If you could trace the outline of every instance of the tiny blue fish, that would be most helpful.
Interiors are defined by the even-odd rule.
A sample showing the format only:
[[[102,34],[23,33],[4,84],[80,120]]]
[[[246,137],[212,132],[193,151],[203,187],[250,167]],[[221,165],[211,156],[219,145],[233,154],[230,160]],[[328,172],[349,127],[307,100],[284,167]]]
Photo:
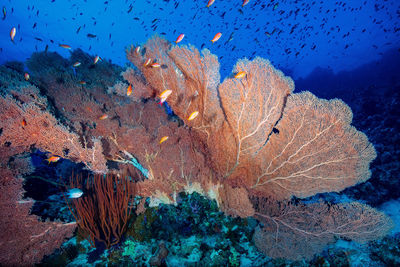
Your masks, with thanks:
[[[67,194],[68,196],[68,198],[79,198],[83,195],[83,191],[81,189],[77,188],[73,188],[73,189],[68,190]]]

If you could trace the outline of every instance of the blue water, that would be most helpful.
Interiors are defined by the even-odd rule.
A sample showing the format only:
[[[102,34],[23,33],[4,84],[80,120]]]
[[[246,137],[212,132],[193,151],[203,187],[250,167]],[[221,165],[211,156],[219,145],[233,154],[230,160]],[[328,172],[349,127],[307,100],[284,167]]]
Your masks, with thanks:
[[[238,58],[260,56],[270,60],[277,68],[282,69],[295,78],[303,77],[318,67],[330,69],[335,73],[344,70],[350,70],[380,58],[385,51],[398,48],[399,38],[399,4],[396,0],[388,1],[251,1],[242,8],[242,1],[216,1],[209,8],[205,8],[207,1],[35,1],[9,1],[1,1],[7,12],[6,19],[1,22],[0,35],[5,37],[0,39],[0,63],[10,60],[25,60],[33,51],[43,51],[48,44],[50,51],[56,51],[66,57],[69,53],[57,45],[61,43],[69,44],[73,48],[79,48],[93,55],[99,55],[123,66],[127,61],[123,52],[126,47],[132,44],[140,44],[156,33],[170,41],[175,41],[180,33],[186,34],[181,44],[192,44],[199,48],[203,46],[218,56],[221,63],[223,77],[229,73]],[[12,27],[17,27],[17,32],[14,44],[10,42],[8,36]],[[213,45],[209,42],[218,31],[222,33],[221,39]],[[87,35],[92,34],[96,36],[91,38]]]
[[[160,153],[164,160],[181,160],[183,154],[162,155],[162,146],[175,141],[174,132],[181,129],[187,139],[197,140],[188,122],[175,111],[176,103],[155,104],[149,99],[132,100],[123,94],[106,93],[108,88],[119,82],[126,82],[119,73],[130,67],[137,71],[136,76],[147,84],[149,77],[139,71],[141,65],[134,66],[126,57],[126,48],[140,46],[142,55],[146,41],[156,35],[173,44],[181,33],[184,37],[178,46],[192,45],[200,50],[207,49],[219,58],[221,82],[232,77],[232,68],[239,59],[261,57],[269,60],[274,67],[293,79],[296,93],[307,90],[324,99],[341,98],[353,111],[352,126],[366,135],[376,151],[377,156],[369,166],[371,177],[366,181],[337,192],[320,193],[302,199],[293,197],[287,202],[279,202],[277,206],[265,207],[266,200],[252,195],[249,200],[257,211],[252,218],[234,218],[230,212],[222,213],[220,204],[197,194],[171,194],[164,204],[154,207],[155,198],[130,199],[129,206],[139,210],[139,200],[147,210],[129,218],[120,241],[110,247],[105,247],[105,234],[90,244],[87,232],[78,230],[62,245],[46,250],[44,245],[34,243],[18,247],[15,258],[8,255],[12,248],[6,236],[20,236],[24,229],[19,223],[15,229],[9,227],[11,221],[0,220],[0,230],[13,229],[0,239],[0,267],[11,263],[47,266],[93,266],[97,264],[120,266],[277,266],[285,264],[289,266],[399,266],[400,218],[400,71],[400,0],[308,1],[251,0],[244,5],[242,0],[216,0],[207,8],[207,1],[172,0],[142,1],[116,0],[43,0],[29,1],[3,0],[0,4],[0,98],[9,95],[23,107],[25,98],[9,92],[15,84],[32,84],[48,102],[35,104],[73,132],[79,133],[79,143],[93,146],[92,131],[102,130],[100,115],[106,114],[110,127],[145,128],[143,143],[132,140],[132,146],[112,150],[114,158],[106,154],[120,138],[130,138],[130,133],[110,133],[100,138],[109,171],[121,170],[123,164],[131,166],[130,179],[136,183],[154,179],[151,161]],[[12,205],[35,201],[28,212],[42,223],[46,220],[68,223],[77,220],[74,208],[76,204],[62,197],[72,188],[82,187],[83,199],[97,194],[96,190],[80,184],[67,184],[72,172],[89,178],[88,165],[70,156],[67,148],[58,161],[50,164],[45,160],[52,154],[33,142],[23,153],[0,158],[0,170],[17,170],[22,157],[32,163],[32,172],[23,175],[23,198],[19,199],[18,191],[8,195],[7,180],[1,180],[0,193],[13,201]],[[392,230],[385,229],[383,235],[364,246],[358,244],[354,236],[337,236],[315,248],[313,238],[295,231],[292,239],[289,223],[311,231],[324,227],[324,217],[338,205],[356,200],[382,212],[393,222]],[[197,143],[189,148],[202,156],[198,166],[210,167],[207,145]],[[176,123],[161,134],[170,136],[163,144],[158,141],[159,130],[151,119],[159,115],[163,125]],[[150,187],[155,192],[167,184],[174,184],[174,175],[183,178],[183,168],[193,168],[182,164],[182,174],[169,172],[168,179]],[[81,103],[72,103],[71,110],[63,108],[69,102],[56,97],[57,90],[71,91],[70,98]],[[0,144],[0,154],[11,152],[15,142],[7,140]],[[267,233],[279,224],[282,232],[290,233],[281,239]],[[280,133],[278,120],[266,142]],[[309,207],[322,202],[326,212],[319,212]],[[267,232],[264,238],[272,243],[257,241],[264,226]],[[291,212],[279,210],[285,206],[305,209]],[[24,120],[15,125],[29,128],[32,123]],[[210,40],[219,32],[222,38],[212,44]],[[6,125],[0,121],[0,141]],[[96,55],[102,57],[98,63],[91,64]],[[10,33],[14,27],[17,32],[11,41]],[[114,242],[118,237],[114,232],[109,239]],[[344,215],[344,219],[354,219],[350,213]],[[24,73],[30,73],[30,79],[24,79]],[[301,251],[302,246],[315,252]],[[32,232],[32,236],[43,236],[38,232]],[[82,66],[71,66],[79,60]],[[94,106],[84,106],[92,100]],[[303,215],[289,217],[296,212]],[[280,260],[273,255],[277,250]],[[60,47],[67,44],[71,49]],[[241,186],[240,181],[232,186]]]

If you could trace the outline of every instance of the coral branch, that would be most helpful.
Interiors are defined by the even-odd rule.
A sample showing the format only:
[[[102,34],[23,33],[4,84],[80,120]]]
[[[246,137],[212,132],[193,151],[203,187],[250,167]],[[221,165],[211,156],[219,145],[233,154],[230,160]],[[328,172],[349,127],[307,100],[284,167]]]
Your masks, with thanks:
[[[104,156],[102,154],[102,148],[98,140],[93,139],[93,148],[88,148],[82,146],[77,135],[71,132],[64,126],[59,123],[48,111],[44,110],[39,106],[32,102],[21,103],[9,95],[0,98],[0,126],[3,130],[0,136],[0,143],[4,145],[7,141],[11,146],[20,148],[23,151],[28,150],[31,145],[35,145],[38,148],[47,151],[65,158],[69,158],[76,161],[85,163],[90,169],[96,172],[104,172],[106,168]]]
[[[3,266],[30,266],[36,263],[39,263],[43,256],[51,254],[56,248],[60,247],[65,238],[72,236],[76,227],[75,223],[64,224],[60,222],[40,222],[38,217],[33,215],[29,215],[29,211],[35,201],[22,201],[22,179],[14,177],[10,170],[0,167],[0,261]]]
[[[277,202],[262,200],[263,202],[256,213],[256,217],[263,222],[264,227],[257,228],[254,234],[254,240],[257,247],[267,255],[274,258],[282,257],[293,260],[299,260],[303,258],[311,259],[315,253],[321,252],[326,245],[335,242],[337,238],[341,238],[350,239],[362,243],[383,237],[393,226],[393,222],[386,216],[382,213],[366,205],[356,202],[333,205],[328,205],[321,202],[307,205],[301,204],[294,205],[290,203],[278,206]]]
[[[292,91],[294,87],[293,82],[290,78],[285,77],[281,72],[273,68],[269,62],[260,58],[257,58],[252,61],[246,60],[239,60],[233,71],[235,73],[242,71],[246,72],[246,78],[242,79],[228,78],[220,85],[219,92],[224,111],[226,115],[226,120],[230,127],[234,142],[229,144],[232,148],[219,146],[216,148],[224,151],[228,148],[231,153],[231,159],[229,157],[227,173],[223,174],[227,177],[235,175],[234,171],[242,165],[248,165],[251,160],[264,145],[275,124],[281,116],[284,106],[286,98]],[[224,142],[215,142],[216,145],[220,144],[224,145]]]
[[[254,191],[280,199],[288,198],[292,195],[299,197],[306,197],[322,192],[340,191],[350,186],[366,180],[370,177],[369,164],[376,156],[375,150],[365,135],[351,126],[352,114],[350,108],[341,101],[336,99],[330,101],[319,99],[310,93],[292,94],[288,99],[286,107],[282,118],[276,126],[280,134],[273,134],[268,142],[258,153],[255,163],[259,168],[252,169],[252,175],[251,186]]]

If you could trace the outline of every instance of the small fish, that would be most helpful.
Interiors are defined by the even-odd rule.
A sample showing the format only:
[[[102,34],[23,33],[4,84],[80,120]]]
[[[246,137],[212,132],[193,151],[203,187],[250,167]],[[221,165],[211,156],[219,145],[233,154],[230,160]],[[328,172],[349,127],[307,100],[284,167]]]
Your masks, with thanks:
[[[130,96],[132,93],[132,86],[130,83],[127,89],[127,96]]]
[[[148,58],[143,65],[145,67],[149,65],[151,61],[151,60],[152,59]]]
[[[6,7],[4,6],[3,6],[3,16],[2,20],[5,20],[6,18],[6,13],[7,15],[6,11]]]
[[[75,62],[73,65],[73,67],[77,67],[81,65],[81,62]]]
[[[229,37],[227,42],[229,42],[233,40],[234,33],[233,31]]]
[[[73,189],[69,189],[67,193],[68,198],[79,198],[83,195],[83,191],[81,189],[77,188],[71,188]]]
[[[238,72],[234,77],[234,78],[239,79],[240,79],[246,76],[246,72],[242,71]]]
[[[159,142],[159,144],[163,143],[164,142],[170,137],[167,136],[165,136],[161,138]]]
[[[101,120],[104,120],[108,118],[108,115],[106,114],[104,114],[98,118]]]
[[[216,0],[209,0],[206,7],[210,7],[215,1]]]
[[[71,46],[70,46],[66,44],[60,44],[59,46],[66,49],[71,49]]]
[[[220,32],[218,32],[211,41],[213,43],[220,39],[220,38],[222,35],[222,33]]]
[[[157,68],[161,67],[161,64],[156,62],[154,63],[152,63],[151,66],[153,68]]]
[[[25,119],[24,118],[21,122],[21,126],[24,127],[28,124],[27,123]]]
[[[102,59],[97,55],[94,59],[93,62],[93,64],[95,64],[100,60]]]
[[[132,4],[131,4],[128,11],[126,12],[129,14],[131,12],[133,8]]]
[[[14,42],[14,40],[16,33],[16,29],[17,28],[13,27],[10,32],[10,37],[12,42]]]
[[[243,7],[249,3],[249,0],[243,0],[243,2],[242,7]]]
[[[51,162],[56,162],[60,160],[60,157],[56,156],[52,156],[47,159],[45,160],[48,161],[49,165]]]
[[[190,121],[194,119],[198,116],[199,112],[197,111],[193,111],[195,112],[192,112],[188,118],[189,122]]]
[[[183,34],[184,33],[180,34],[177,38],[175,42],[176,44],[180,42],[181,42],[185,35]]]
[[[24,76],[25,80],[28,81],[30,77],[31,76],[27,73],[25,73]]]
[[[96,36],[96,35],[89,33],[87,35],[88,38],[95,38]]]
[[[163,102],[164,103],[169,96],[170,94],[171,96],[172,90],[167,90],[169,89],[165,90],[161,93],[159,97],[160,97],[160,101],[159,103],[161,106]]]
[[[138,54],[139,54],[140,48],[140,46],[137,46],[135,50],[135,53]]]

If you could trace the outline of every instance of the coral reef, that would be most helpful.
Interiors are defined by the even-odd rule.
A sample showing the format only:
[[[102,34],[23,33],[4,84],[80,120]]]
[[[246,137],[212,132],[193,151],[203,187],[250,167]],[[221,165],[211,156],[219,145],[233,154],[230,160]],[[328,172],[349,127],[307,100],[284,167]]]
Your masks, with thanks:
[[[76,223],[49,222],[40,222],[38,217],[34,215],[29,215],[29,210],[35,201],[28,199],[22,200],[22,186],[23,180],[21,175],[32,170],[27,157],[28,162],[22,162],[16,166],[17,168],[12,171],[6,167],[6,163],[2,161],[0,163],[0,228],[0,261],[3,266],[29,266],[40,262],[43,256],[51,254],[53,250],[61,246],[65,238],[72,236],[76,227]],[[1,148],[0,154],[5,153]]]
[[[229,186],[246,189],[248,194],[259,202],[269,203],[264,197],[284,202],[292,196],[304,198],[318,193],[339,191],[364,181],[370,177],[369,164],[376,156],[375,150],[365,135],[351,126],[352,114],[348,106],[342,101],[335,99],[330,101],[319,99],[308,92],[293,94],[293,82],[271,66],[269,62],[257,57],[254,61],[240,60],[233,69],[233,73],[246,72],[245,78],[239,79],[228,77],[220,85],[218,71],[219,65],[215,57],[204,49],[201,55],[195,47],[173,46],[156,36],[149,40],[139,52],[132,47],[127,50],[127,57],[136,66],[137,71],[127,70],[124,74],[124,78],[134,85],[138,82],[137,76],[141,74],[141,83],[145,82],[148,86],[138,86],[138,89],[146,89],[147,93],[135,90],[135,98],[159,96],[166,89],[173,90],[167,101],[176,114],[190,127],[193,139],[205,152],[220,184],[217,188],[223,188]],[[326,211],[316,220],[323,224],[331,222],[338,212],[345,214],[335,227],[343,225],[351,225],[353,229],[357,229],[363,218],[362,212],[369,214],[364,220],[378,221],[378,225],[368,225],[367,230],[357,231],[362,242],[383,236],[392,226],[390,220],[384,215],[369,207],[356,204],[349,205],[336,205],[332,208],[324,207],[324,203],[315,203],[313,209]],[[284,238],[278,230],[266,227],[264,231],[269,232],[275,237],[264,251],[272,257],[285,257],[293,259],[300,257],[310,258],[316,251],[305,256],[300,246],[296,246],[297,241]],[[281,215],[286,216],[278,201],[270,201],[271,209],[260,208],[255,214],[268,225],[269,218],[274,222]],[[299,226],[293,218],[283,223],[290,229],[298,229],[291,234],[307,233],[308,223]],[[320,249],[335,239],[318,239],[310,239],[310,245]],[[165,68],[155,69],[142,64],[149,59],[164,64]],[[311,219],[310,212],[298,212],[306,222]],[[200,112],[196,120],[188,120],[189,114],[195,111]],[[242,190],[240,200],[245,206],[248,201]],[[235,215],[250,216],[251,210],[244,215],[239,208]],[[255,238],[267,237],[258,231]],[[275,207],[279,211],[277,218],[272,212]],[[235,213],[235,208],[229,208],[230,215]],[[286,246],[282,247],[279,243],[280,238]],[[332,236],[341,237],[340,231]],[[280,253],[275,252],[274,247],[279,248]],[[236,208],[242,205],[231,205]],[[235,190],[230,190],[236,195]]]
[[[239,60],[233,70],[233,75],[220,83],[219,64],[216,56],[205,50],[199,52],[194,46],[173,46],[157,36],[152,38],[139,51],[133,47],[127,49],[127,57],[135,66],[124,71],[120,78],[121,68],[103,60],[94,65],[93,58],[79,50],[73,51],[70,59],[65,59],[54,53],[35,53],[27,63],[32,77],[28,82],[15,71],[4,67],[0,68],[0,149],[1,171],[12,171],[17,167],[9,163],[10,159],[36,148],[47,154],[84,164],[86,169],[95,173],[125,174],[131,177],[142,200],[138,217],[131,227],[146,221],[144,206],[155,207],[179,203],[181,191],[192,195],[196,192],[217,201],[210,209],[219,209],[234,217],[256,217],[261,223],[254,233],[253,239],[258,248],[269,256],[296,260],[304,258],[309,259],[339,237],[364,242],[382,237],[390,230],[392,224],[389,218],[371,207],[358,203],[340,203],[332,205],[320,202],[310,204],[290,201],[292,197],[303,198],[326,192],[336,192],[365,181],[370,177],[369,165],[376,156],[376,151],[365,135],[351,126],[352,112],[342,100],[322,100],[308,92],[293,93],[293,81],[274,68],[269,61],[260,58]],[[195,214],[186,225],[178,217],[165,224],[179,226],[189,234],[193,234],[193,228],[204,233],[223,231],[228,235],[236,230],[235,226],[225,227],[211,216],[206,227],[196,226],[201,217],[203,202],[191,202],[189,209]],[[238,256],[244,249],[239,247],[229,248],[229,244],[225,243],[202,257],[214,263],[238,265]],[[166,89],[172,92],[166,100],[173,113],[168,115],[163,107],[155,102]],[[157,264],[168,259],[174,251],[165,245],[162,256],[154,258]],[[132,236],[152,234],[146,227],[127,231]],[[160,231],[160,239],[172,238],[169,231]],[[160,67],[143,64],[148,60],[160,63]],[[132,95],[124,93],[124,86],[134,88]],[[191,253],[192,260],[199,257],[195,247]],[[234,73],[245,72],[244,78],[235,78]],[[72,64],[77,61],[82,62],[79,67],[73,69]],[[308,245],[304,248],[299,241],[305,239]],[[122,240],[123,232],[113,235]],[[248,242],[252,237],[247,235],[243,242]],[[151,227],[158,224],[154,217]]]

